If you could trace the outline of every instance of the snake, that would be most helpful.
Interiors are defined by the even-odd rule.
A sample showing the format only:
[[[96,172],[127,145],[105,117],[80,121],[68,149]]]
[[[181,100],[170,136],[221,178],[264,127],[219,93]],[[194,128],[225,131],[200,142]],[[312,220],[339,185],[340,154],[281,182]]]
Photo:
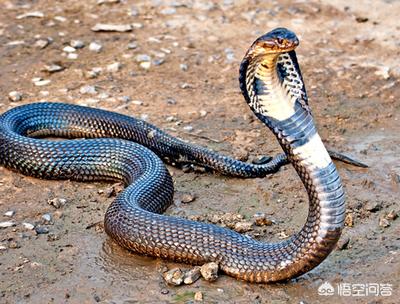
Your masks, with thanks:
[[[295,50],[300,41],[293,32],[285,28],[277,28],[256,39],[245,55],[240,65],[239,76],[240,89],[248,105],[258,119],[270,129],[284,151],[265,164],[254,164],[240,161],[172,136],[149,123],[126,115],[99,109],[58,102],[41,102],[22,105],[4,112],[0,117],[0,165],[29,176],[47,179],[85,181],[123,181],[125,188],[109,206],[105,214],[104,225],[105,232],[119,245],[135,253],[195,265],[216,262],[221,271],[233,277],[250,282],[264,283],[289,280],[309,271],[321,263],[335,247],[343,229],[345,216],[345,195],[340,177],[330,155],[317,132]],[[196,164],[224,174],[241,177],[262,177],[276,172],[280,167],[289,163],[293,166],[303,184],[309,199],[308,215],[304,226],[289,238],[275,242],[262,242],[224,227],[162,214],[172,204],[174,191],[173,180],[163,161]],[[55,141],[45,137],[61,137],[66,139]]]

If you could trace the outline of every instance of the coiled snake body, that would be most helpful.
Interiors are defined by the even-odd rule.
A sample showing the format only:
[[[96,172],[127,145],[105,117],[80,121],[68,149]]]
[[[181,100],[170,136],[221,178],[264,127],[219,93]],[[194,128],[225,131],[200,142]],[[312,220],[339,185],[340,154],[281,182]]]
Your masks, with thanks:
[[[294,33],[286,29],[278,28],[262,36],[253,43],[243,60],[240,69],[240,87],[247,102],[257,117],[269,127],[276,136],[285,153],[264,165],[254,165],[240,162],[203,148],[185,143],[142,121],[126,116],[101,110],[59,103],[37,103],[18,107],[0,115],[0,163],[6,167],[18,170],[24,174],[47,179],[69,179],[81,181],[98,180],[123,180],[127,187],[109,207],[105,216],[105,230],[118,244],[134,252],[181,262],[195,264],[216,261],[224,272],[234,277],[253,282],[267,282],[283,280],[299,276],[321,263],[334,247],[341,233],[345,214],[345,200],[340,178],[316,130],[307,100],[306,93],[294,50],[299,41]],[[305,224],[302,229],[287,240],[276,243],[262,243],[225,228],[175,217],[160,215],[170,205],[173,195],[173,181],[163,163],[157,155],[174,160],[182,160],[212,168],[225,174],[248,177],[263,176],[272,173],[288,161],[294,166],[304,185],[309,197],[309,213]],[[52,141],[33,137],[55,136],[70,138],[92,138],[62,141]]]

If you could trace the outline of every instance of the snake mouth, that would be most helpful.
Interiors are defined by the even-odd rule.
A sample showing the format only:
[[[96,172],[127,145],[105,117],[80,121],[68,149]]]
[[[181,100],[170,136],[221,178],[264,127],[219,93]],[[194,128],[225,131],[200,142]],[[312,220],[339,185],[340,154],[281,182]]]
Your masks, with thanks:
[[[285,28],[277,28],[260,37],[256,40],[251,48],[253,55],[259,55],[276,54],[285,53],[294,50],[299,44],[299,40],[295,34],[291,31]]]

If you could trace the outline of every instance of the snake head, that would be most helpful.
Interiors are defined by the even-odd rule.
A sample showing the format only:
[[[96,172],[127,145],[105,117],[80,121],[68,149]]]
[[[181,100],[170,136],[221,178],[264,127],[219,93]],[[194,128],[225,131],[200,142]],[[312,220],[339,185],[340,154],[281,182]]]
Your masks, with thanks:
[[[295,34],[291,31],[285,28],[277,28],[260,37],[255,41],[250,49],[251,55],[255,56],[259,55],[276,54],[285,53],[294,50],[299,44],[299,40]]]

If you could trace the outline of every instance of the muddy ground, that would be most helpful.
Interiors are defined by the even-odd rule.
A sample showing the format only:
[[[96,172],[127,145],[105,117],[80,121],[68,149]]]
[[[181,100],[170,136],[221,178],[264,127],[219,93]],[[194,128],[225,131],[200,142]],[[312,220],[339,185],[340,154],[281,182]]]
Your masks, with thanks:
[[[213,283],[200,280],[189,286],[172,287],[164,284],[162,269],[187,266],[135,255],[114,244],[103,231],[101,222],[106,208],[114,198],[111,189],[119,187],[104,183],[85,184],[67,181],[42,181],[0,168],[0,222],[13,221],[15,226],[0,229],[0,303],[179,303],[194,302],[194,292],[201,291],[206,303],[398,303],[400,268],[400,220],[395,218],[399,212],[400,164],[400,109],[399,26],[400,2],[396,1],[277,1],[94,1],[0,1],[0,113],[19,105],[41,100],[61,101],[92,106],[144,118],[174,135],[236,157],[253,159],[259,155],[271,155],[281,152],[275,139],[261,123],[254,119],[238,89],[238,67],[243,54],[257,36],[277,26],[285,26],[295,31],[301,39],[298,55],[313,112],[321,135],[328,147],[347,153],[369,164],[370,168],[362,169],[339,163],[338,168],[347,192],[347,219],[342,240],[350,242],[336,250],[318,267],[309,273],[287,283],[264,285],[250,284],[222,275]],[[263,240],[279,240],[301,228],[307,214],[307,201],[301,184],[293,169],[288,167],[267,178],[246,180],[196,172],[186,173],[169,166],[176,186],[175,204],[168,209],[169,214],[188,217],[220,214],[224,212],[239,213],[250,221],[255,212],[264,212],[275,224],[249,232]],[[336,287],[340,284],[392,284],[392,296],[337,296],[320,296],[316,290],[325,281]],[[134,24],[131,32],[95,32],[90,29],[97,23]],[[196,201],[182,205],[179,200],[185,192],[195,196]],[[71,40],[82,40],[86,46],[70,50]],[[54,199],[66,204],[57,209],[47,203]],[[95,41],[103,47],[98,53],[88,46]],[[49,223],[43,215],[52,217]]]

